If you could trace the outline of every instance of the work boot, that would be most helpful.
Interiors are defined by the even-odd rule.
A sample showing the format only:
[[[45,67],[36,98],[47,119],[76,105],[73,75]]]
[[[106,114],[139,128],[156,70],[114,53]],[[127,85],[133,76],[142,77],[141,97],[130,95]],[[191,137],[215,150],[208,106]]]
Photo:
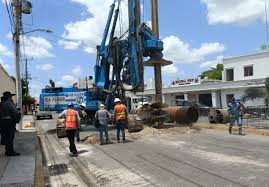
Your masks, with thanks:
[[[79,155],[77,153],[73,153],[73,152],[68,155],[71,157],[77,157]]]
[[[229,134],[232,134],[232,127],[229,127]]]
[[[238,135],[243,135],[242,132],[242,128],[239,128],[238,131]]]

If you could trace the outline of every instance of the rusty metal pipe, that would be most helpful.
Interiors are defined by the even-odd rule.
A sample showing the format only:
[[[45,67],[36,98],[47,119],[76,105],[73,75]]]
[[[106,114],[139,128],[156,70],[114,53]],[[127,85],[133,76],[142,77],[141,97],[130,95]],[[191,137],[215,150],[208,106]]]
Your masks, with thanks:
[[[170,119],[170,120],[175,122],[192,123],[197,122],[197,121],[199,117],[199,112],[198,108],[190,106],[174,106],[170,107],[162,108],[163,111],[166,112]]]
[[[229,122],[230,120],[229,114],[228,110],[223,109],[219,109],[213,108],[211,109],[210,110],[208,116],[209,122],[212,123],[220,123],[225,124]]]

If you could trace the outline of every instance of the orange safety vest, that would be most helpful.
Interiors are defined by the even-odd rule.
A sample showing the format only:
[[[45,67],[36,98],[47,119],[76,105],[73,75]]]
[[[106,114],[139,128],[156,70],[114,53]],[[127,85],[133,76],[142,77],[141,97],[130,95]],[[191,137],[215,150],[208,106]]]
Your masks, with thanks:
[[[76,110],[72,109],[68,109],[66,115],[65,126],[66,128],[75,129],[76,127],[77,122],[76,119]]]
[[[126,119],[125,106],[126,105],[120,104],[119,104],[115,106],[115,110],[116,120],[125,120]]]

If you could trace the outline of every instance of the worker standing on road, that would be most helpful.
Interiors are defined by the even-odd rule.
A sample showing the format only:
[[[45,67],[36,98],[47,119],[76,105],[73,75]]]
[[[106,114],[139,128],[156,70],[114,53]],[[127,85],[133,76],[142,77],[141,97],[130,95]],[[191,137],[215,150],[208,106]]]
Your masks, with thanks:
[[[77,151],[75,144],[75,137],[76,131],[78,127],[80,122],[80,118],[78,113],[75,109],[74,111],[74,107],[73,103],[69,103],[68,106],[67,110],[64,110],[59,116],[59,118],[64,117],[65,117],[65,124],[66,132],[69,142],[70,156],[78,156]]]
[[[8,156],[18,156],[21,154],[14,151],[13,143],[15,135],[16,127],[16,123],[20,122],[21,114],[16,108],[12,99],[12,96],[16,95],[15,94],[11,94],[11,92],[7,91],[3,93],[3,97],[1,98],[0,111],[0,115],[1,135],[1,145],[5,145],[5,155]]]
[[[80,123],[77,128],[76,131],[75,137],[76,137],[77,142],[80,142],[80,134],[82,119],[85,124],[85,119],[87,115],[86,111],[85,113],[86,105],[87,104],[83,103],[81,104],[80,105],[80,109],[79,107],[78,112],[80,119]]]
[[[234,125],[235,121],[237,122],[238,128],[238,135],[242,135],[242,122],[241,113],[240,104],[236,102],[235,98],[233,98],[231,103],[229,103],[228,108],[229,113],[230,117],[230,123],[229,130],[229,134],[232,134],[232,128]]]
[[[98,118],[100,126],[99,128],[100,134],[100,145],[104,145],[103,134],[103,132],[105,132],[106,142],[104,143],[108,144],[109,143],[108,128],[108,122],[111,117],[110,113],[106,110],[104,104],[100,104],[99,109],[96,113],[95,116],[95,118]]]
[[[127,110],[125,105],[120,102],[122,101],[118,98],[115,98],[114,103],[115,104],[113,116],[116,123],[117,131],[117,141],[120,142],[120,130],[122,133],[122,137],[123,143],[125,140],[125,127],[128,122],[127,117],[128,119],[128,115]]]

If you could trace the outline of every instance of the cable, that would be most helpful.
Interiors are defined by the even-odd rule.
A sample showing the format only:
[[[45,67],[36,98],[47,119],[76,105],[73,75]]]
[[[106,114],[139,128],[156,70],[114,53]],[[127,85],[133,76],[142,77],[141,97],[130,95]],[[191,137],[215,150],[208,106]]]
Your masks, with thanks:
[[[7,2],[7,0],[5,0],[5,3],[8,14],[10,24],[11,28],[11,32],[13,33],[13,25],[14,25],[11,15],[9,8],[9,6]]]

